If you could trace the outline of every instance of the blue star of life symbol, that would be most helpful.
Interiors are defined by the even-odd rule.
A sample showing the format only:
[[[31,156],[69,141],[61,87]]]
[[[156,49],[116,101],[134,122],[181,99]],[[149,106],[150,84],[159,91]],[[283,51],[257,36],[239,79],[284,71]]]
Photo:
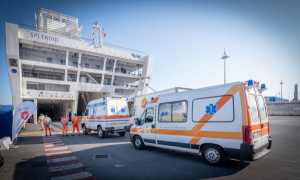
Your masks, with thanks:
[[[111,112],[114,113],[115,112],[115,108],[111,108]]]
[[[207,106],[206,107],[206,113],[209,113],[207,114],[212,115],[217,112],[217,106],[212,104],[211,104]]]

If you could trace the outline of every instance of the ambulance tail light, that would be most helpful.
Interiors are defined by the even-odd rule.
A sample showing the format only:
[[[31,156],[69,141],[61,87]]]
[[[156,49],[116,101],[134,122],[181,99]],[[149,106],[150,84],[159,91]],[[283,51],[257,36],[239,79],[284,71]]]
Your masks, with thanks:
[[[267,88],[266,87],[266,85],[265,84],[261,84],[261,89]]]
[[[250,126],[243,126],[243,143],[247,144],[251,144],[252,142],[252,127]]]

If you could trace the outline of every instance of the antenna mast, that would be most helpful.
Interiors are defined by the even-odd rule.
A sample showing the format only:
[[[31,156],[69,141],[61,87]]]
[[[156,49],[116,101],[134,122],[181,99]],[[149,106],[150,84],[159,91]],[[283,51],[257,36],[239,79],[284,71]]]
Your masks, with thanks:
[[[99,21],[97,20],[93,23],[92,27],[92,31],[91,36],[92,44],[95,44],[95,38],[97,37],[99,38],[99,42],[97,43],[99,43],[99,47],[102,47],[102,36],[101,36],[102,34],[101,27],[99,27]],[[95,33],[94,30],[94,29],[98,30],[99,34]]]

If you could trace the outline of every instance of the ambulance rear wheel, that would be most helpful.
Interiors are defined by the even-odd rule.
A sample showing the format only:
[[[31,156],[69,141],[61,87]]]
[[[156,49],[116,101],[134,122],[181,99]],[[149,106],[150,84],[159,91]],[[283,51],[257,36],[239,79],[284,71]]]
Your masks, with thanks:
[[[121,136],[125,136],[126,132],[126,131],[122,132],[119,132],[120,137]]]
[[[135,136],[133,140],[133,143],[136,149],[141,150],[145,148],[145,146],[141,137],[139,136]]]
[[[88,131],[85,125],[83,125],[83,134],[86,135],[88,134]]]
[[[207,145],[203,148],[202,153],[202,157],[205,162],[210,165],[217,166],[223,165],[226,160],[226,156],[224,150],[220,147],[216,145]]]
[[[105,133],[99,125],[98,130],[98,134],[99,138],[104,138],[105,137]]]

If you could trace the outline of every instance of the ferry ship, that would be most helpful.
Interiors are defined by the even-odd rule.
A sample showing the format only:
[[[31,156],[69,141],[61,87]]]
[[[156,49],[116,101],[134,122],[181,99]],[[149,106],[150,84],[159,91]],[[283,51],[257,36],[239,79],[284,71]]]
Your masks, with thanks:
[[[58,119],[64,115],[76,113],[81,115],[89,101],[98,98],[112,96],[119,96],[127,98],[129,105],[133,104],[135,96],[147,93],[147,85],[150,81],[152,72],[154,57],[146,53],[110,45],[102,43],[103,35],[103,28],[99,26],[99,22],[95,21],[91,28],[91,37],[87,39],[81,37],[82,26],[78,28],[78,19],[67,15],[40,8],[35,18],[36,26],[30,26],[21,24],[5,23],[6,50],[7,64],[8,69],[12,95],[12,102],[15,108],[24,101],[32,101],[38,106],[38,111],[34,115],[34,122],[37,123],[37,115],[41,113],[46,114],[54,119]]]

